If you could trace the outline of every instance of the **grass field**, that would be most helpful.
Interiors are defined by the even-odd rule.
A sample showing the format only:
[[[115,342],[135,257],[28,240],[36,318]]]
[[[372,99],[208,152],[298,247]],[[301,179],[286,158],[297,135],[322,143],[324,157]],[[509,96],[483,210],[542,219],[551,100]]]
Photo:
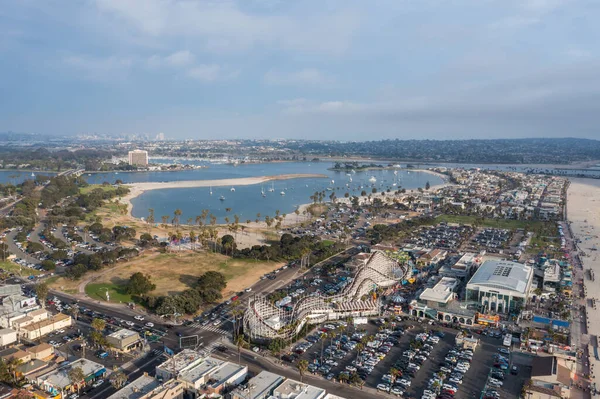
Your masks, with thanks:
[[[110,302],[121,303],[127,303],[132,302],[131,296],[125,292],[123,285],[117,285],[109,283],[93,283],[86,285],[85,290],[86,294],[92,299],[97,300],[106,301],[106,292],[108,291]]]
[[[28,268],[26,267],[22,267],[15,263],[8,261],[4,262],[0,261],[0,269],[2,269],[8,273],[13,273],[23,277],[27,277],[33,275],[38,275],[42,273],[37,270]]]
[[[114,191],[116,188],[110,185],[92,184],[88,185],[88,186],[80,188],[80,193],[83,194],[87,194],[92,191],[99,188],[103,190],[104,191]]]
[[[87,274],[82,278],[91,280],[85,287],[86,294],[96,300],[105,300],[105,293],[107,288],[112,302],[131,302],[131,298],[124,291],[124,287],[132,274],[138,272],[149,274],[156,287],[151,293],[155,295],[172,295],[194,286],[199,276],[205,272],[210,270],[222,272],[227,280],[227,286],[223,292],[224,298],[248,287],[258,280],[262,275],[280,267],[282,263],[229,258],[219,254],[205,253],[172,253],[162,254],[154,252],[145,254],[127,263],[121,263],[110,269],[105,269],[99,272]],[[51,286],[65,292],[75,292],[82,281],[73,281],[62,277],[53,281]]]

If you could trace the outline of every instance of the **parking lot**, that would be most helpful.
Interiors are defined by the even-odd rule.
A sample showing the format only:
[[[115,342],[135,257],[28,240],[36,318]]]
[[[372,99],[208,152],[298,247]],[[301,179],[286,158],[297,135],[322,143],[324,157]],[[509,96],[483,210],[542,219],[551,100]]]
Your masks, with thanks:
[[[503,348],[501,339],[481,335],[478,347],[472,352],[456,347],[456,331],[444,327],[419,324],[411,321],[390,322],[368,324],[355,327],[344,322],[325,323],[292,347],[290,352],[281,357],[285,361],[296,365],[301,358],[309,362],[309,372],[330,380],[377,388],[380,393],[400,397],[434,398],[438,397],[465,398],[480,397],[487,383],[487,397],[491,399],[519,397],[522,385],[530,376],[530,361],[528,356],[520,354],[505,355],[499,352],[499,348]],[[508,357],[506,370],[499,369],[498,356]],[[510,371],[513,365],[517,367],[513,375]]]

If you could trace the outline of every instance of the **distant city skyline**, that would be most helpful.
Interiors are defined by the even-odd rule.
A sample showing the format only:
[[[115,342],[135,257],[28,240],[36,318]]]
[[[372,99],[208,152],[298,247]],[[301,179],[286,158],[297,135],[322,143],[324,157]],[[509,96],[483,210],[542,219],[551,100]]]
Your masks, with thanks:
[[[591,2],[574,0],[411,1],[309,0],[294,2],[278,0],[237,0],[219,1],[155,0],[25,1],[7,0],[0,12],[0,130],[60,135],[144,133],[157,140],[168,139],[276,138],[341,140],[560,137],[598,138],[600,79],[597,37],[600,30],[595,21],[599,8]]]

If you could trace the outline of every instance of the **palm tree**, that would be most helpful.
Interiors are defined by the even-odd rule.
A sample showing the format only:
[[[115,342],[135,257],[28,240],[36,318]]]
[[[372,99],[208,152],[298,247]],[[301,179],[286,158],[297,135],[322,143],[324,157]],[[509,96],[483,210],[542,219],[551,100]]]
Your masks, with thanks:
[[[402,371],[398,369],[394,368],[391,368],[390,370],[390,374],[392,378],[391,383],[393,386],[397,379],[398,378],[402,376]]]
[[[69,370],[67,374],[71,383],[71,385],[77,385],[77,392],[79,393],[81,386],[81,385],[84,381],[85,377],[86,377],[81,367],[74,367]]]
[[[241,349],[244,348],[248,347],[248,343],[244,340],[244,336],[242,334],[238,334],[235,340],[235,343],[237,347],[238,355],[238,364],[242,365],[241,364]]]
[[[119,371],[112,373],[109,379],[110,384],[116,389],[119,389],[123,387],[127,381],[127,377],[124,373],[123,371],[119,370]]]
[[[155,222],[154,209],[150,208],[148,211],[149,213],[147,219],[148,228],[148,232],[149,234],[152,225]]]
[[[36,293],[38,297],[38,300],[43,309],[44,308],[45,308],[46,303],[46,299],[48,295],[49,289],[48,285],[45,283],[40,283],[36,285],[35,290]]]
[[[305,359],[303,359],[298,362],[297,367],[300,374],[300,379],[301,383],[303,381],[303,377],[305,373],[308,369],[308,365],[309,365],[308,361]]]

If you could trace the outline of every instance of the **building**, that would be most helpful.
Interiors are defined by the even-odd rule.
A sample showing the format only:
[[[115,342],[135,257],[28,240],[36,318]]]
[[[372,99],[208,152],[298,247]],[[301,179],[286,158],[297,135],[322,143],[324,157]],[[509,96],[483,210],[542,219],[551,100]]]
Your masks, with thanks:
[[[326,393],[325,389],[316,387],[293,380],[288,379],[273,390],[272,398],[283,399],[321,399],[325,397]]]
[[[142,347],[143,343],[138,333],[127,329],[121,329],[117,331],[110,334],[106,337],[107,342],[114,348],[122,352],[127,353],[137,348]]]
[[[153,377],[149,376],[146,372],[135,380],[126,385],[112,395],[107,398],[109,399],[140,399],[151,393],[161,385],[159,381]]]
[[[5,346],[9,345],[17,341],[17,333],[15,330],[4,328],[5,329],[0,329],[0,346],[4,347]]]
[[[431,307],[446,307],[449,301],[455,299],[456,295],[454,291],[458,285],[458,281],[454,278],[448,277],[444,277],[432,288],[427,288],[419,295],[419,300]]]
[[[205,393],[212,395],[221,394],[222,391],[229,387],[238,385],[244,381],[248,372],[248,367],[229,362],[224,362],[221,366],[211,373],[206,385]]]
[[[128,156],[128,161],[129,165],[142,166],[147,166],[148,164],[148,152],[144,150],[132,150],[134,151],[129,151]]]
[[[530,292],[533,278],[533,271],[532,267],[520,263],[501,260],[488,260],[481,265],[467,284],[466,289],[467,299],[477,302],[484,313],[496,312],[501,313],[515,312],[525,305]]]
[[[37,377],[36,383],[40,389],[54,396],[56,396],[64,392],[75,392],[79,388],[92,383],[96,380],[104,377],[107,371],[104,366],[95,362],[83,358],[79,358],[69,364]],[[85,377],[82,381],[71,381],[69,377],[69,371],[73,368],[81,368]]]
[[[531,383],[527,390],[527,397],[540,399],[551,398],[570,398],[570,388],[575,369],[575,361],[563,359],[553,356],[537,356],[533,358],[532,366]]]
[[[200,362],[196,363],[196,365],[180,373],[178,379],[187,384],[188,389],[200,390],[208,381],[211,375],[221,367],[226,362],[224,361],[210,357],[206,357]]]
[[[241,385],[230,393],[231,399],[265,399],[271,396],[275,389],[284,382],[284,377],[276,374],[265,371],[263,371],[251,379],[250,379],[246,385]]]
[[[29,324],[21,328],[19,332],[25,339],[33,340],[55,331],[57,330],[66,328],[72,325],[72,320],[71,316],[61,313],[59,313],[49,318],[38,322]]]
[[[54,355],[54,347],[51,345],[46,343],[42,343],[32,347],[27,348],[26,351],[31,354],[31,358],[41,360],[46,359]]]
[[[160,380],[166,381],[173,378],[177,378],[183,373],[194,368],[198,365],[203,362],[205,358],[199,352],[189,349],[185,349],[174,355],[168,360],[156,367],[155,376]]]

